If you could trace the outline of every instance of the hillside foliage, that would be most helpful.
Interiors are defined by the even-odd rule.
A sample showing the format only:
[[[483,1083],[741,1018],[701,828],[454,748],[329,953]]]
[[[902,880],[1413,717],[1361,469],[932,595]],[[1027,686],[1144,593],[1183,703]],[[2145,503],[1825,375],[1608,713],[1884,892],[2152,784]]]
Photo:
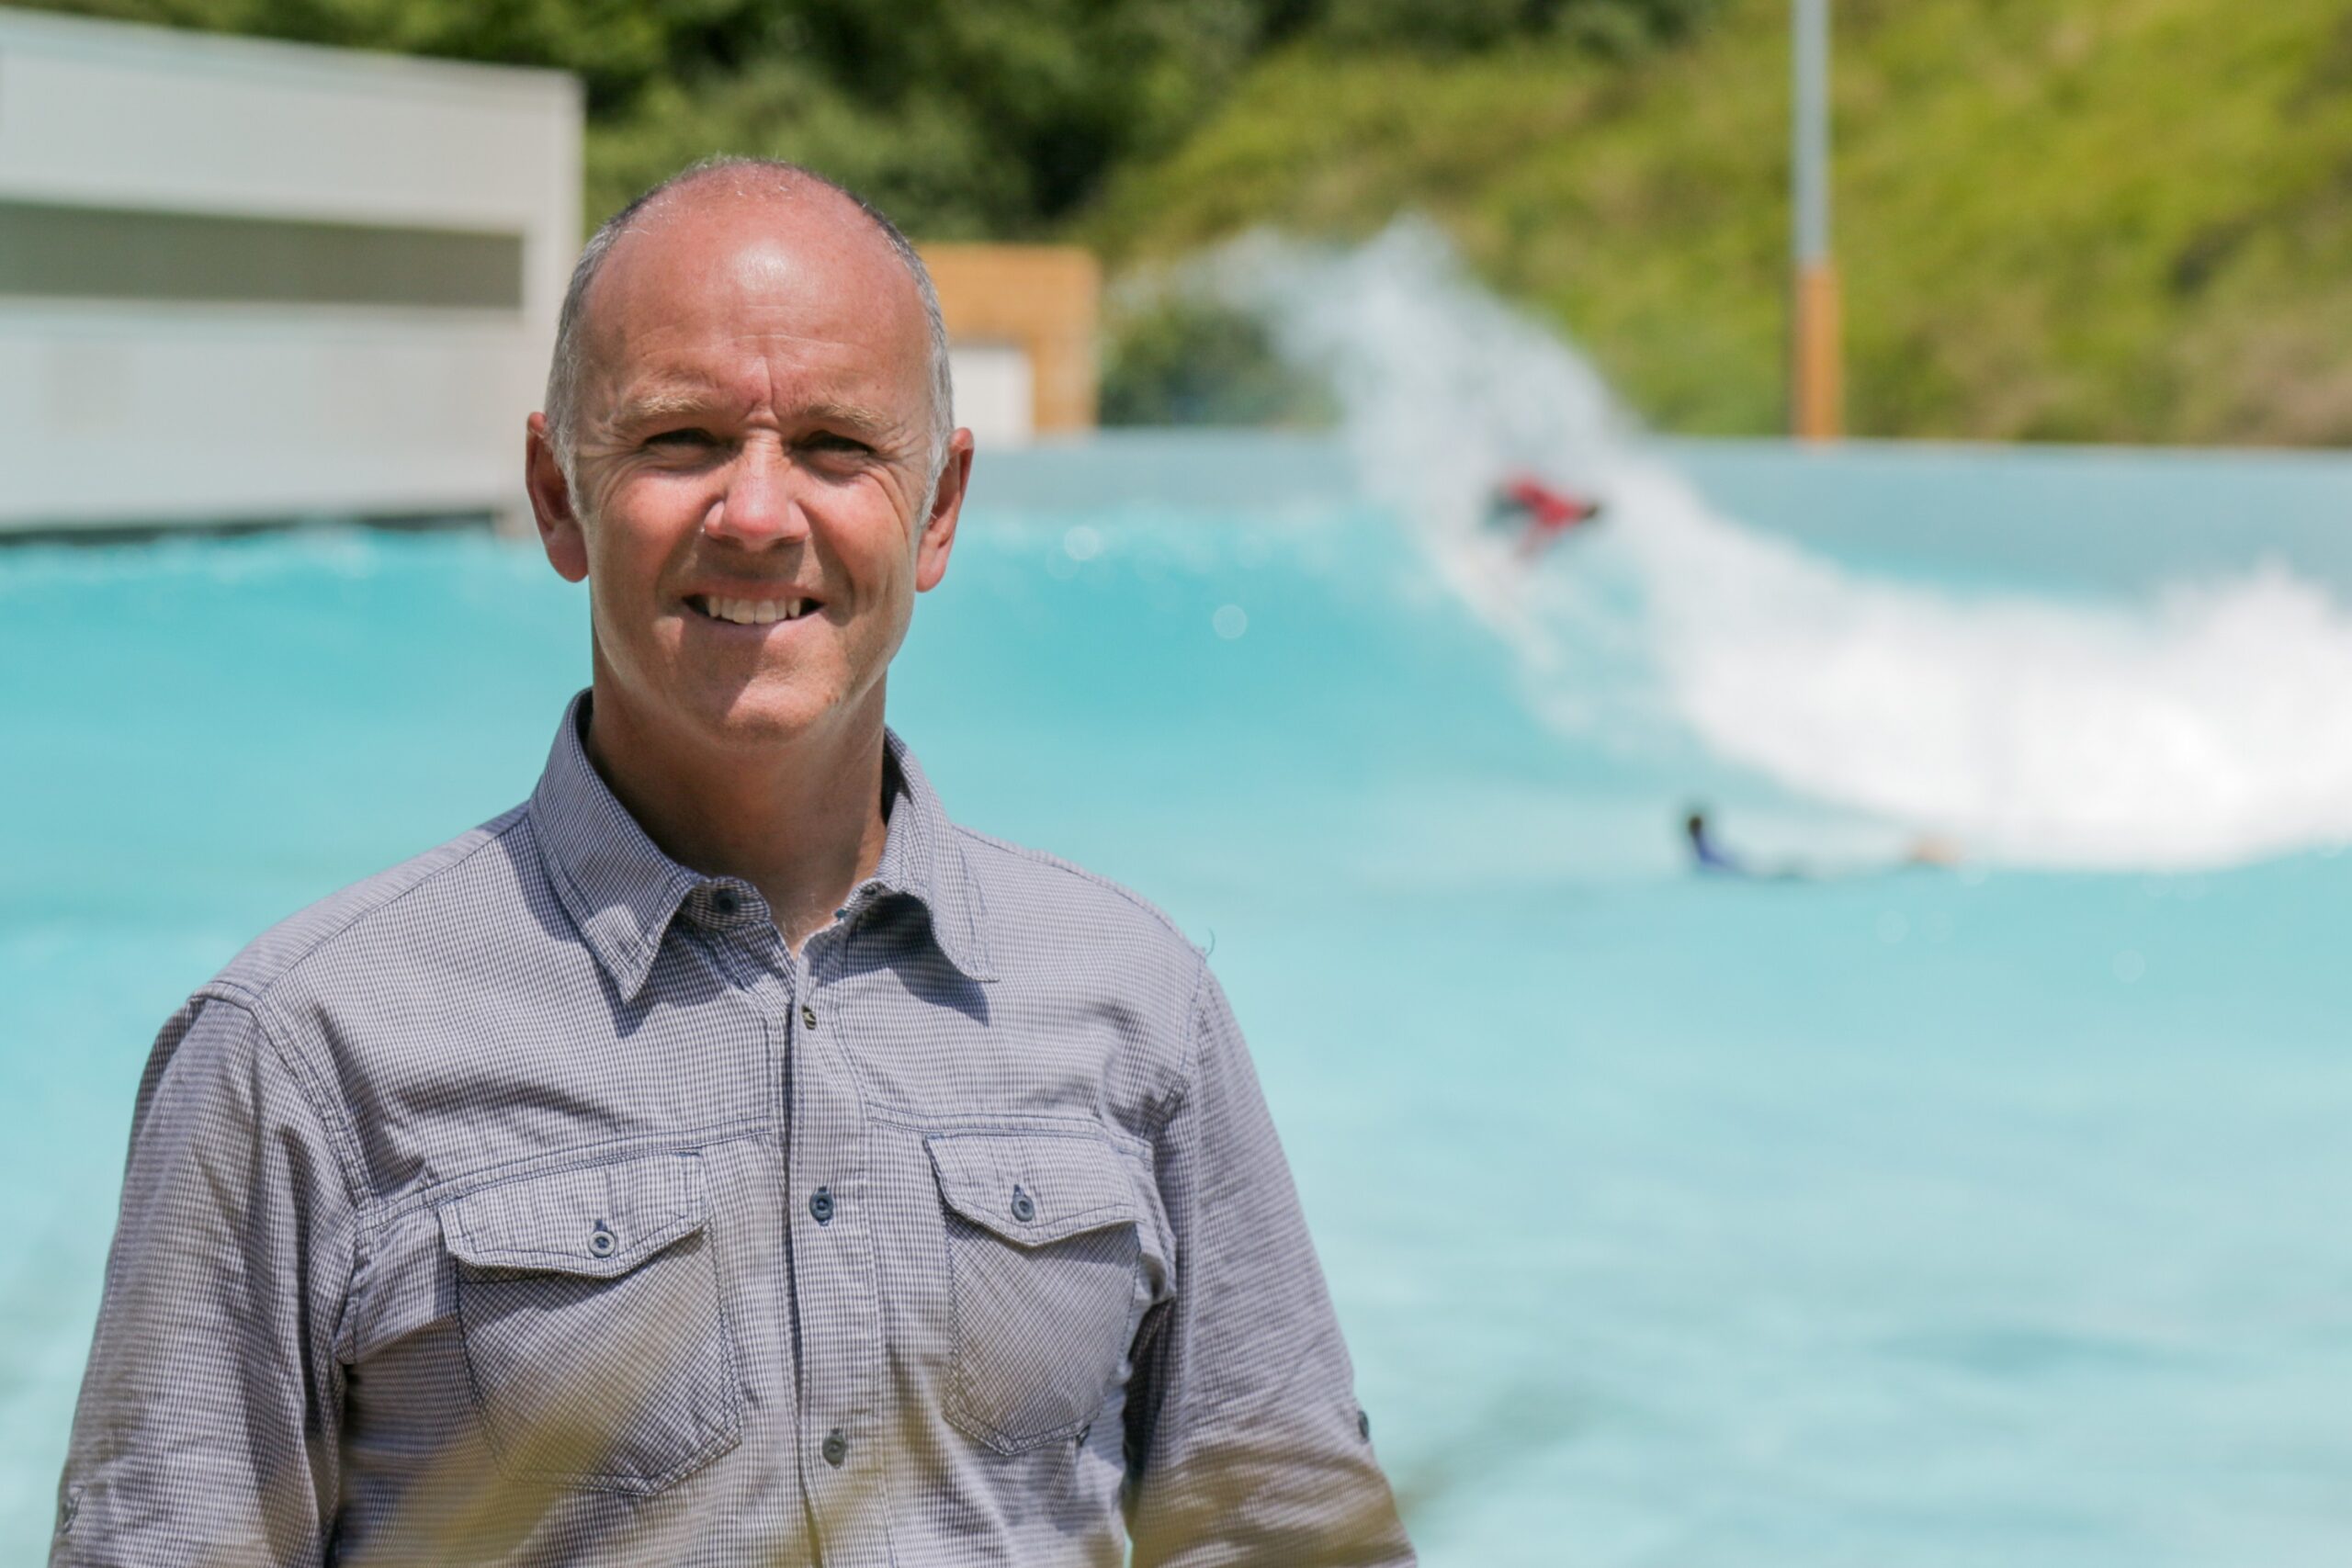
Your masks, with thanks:
[[[1270,51],[1314,43],[1341,57],[1396,49],[1442,60],[1533,40],[1615,54],[1685,35],[1716,0],[34,0],[49,8],[164,25],[471,61],[563,68],[582,76],[589,97],[587,207],[593,222],[668,173],[716,150],[786,157],[820,168],[874,199],[911,231],[940,238],[1051,236],[1086,207],[1114,168],[1170,152]]]
[[[1849,425],[1860,434],[1956,438],[2332,445],[2352,441],[2352,12],[2329,0],[1837,0],[1835,228],[1846,289]],[[1326,237],[1363,236],[1408,208],[1436,216],[1488,282],[1561,323],[1650,421],[1680,432],[1761,434],[1783,426],[1789,11],[1785,0],[1733,0],[1683,47],[1616,59],[1532,43],[1442,62],[1402,51],[1345,55],[1308,44],[1272,55],[1170,157],[1120,172],[1082,231],[1121,265],[1169,258],[1258,222]]]
[[[921,238],[1080,239],[1138,276],[1207,243],[1261,224],[1337,240],[1368,233],[1404,209],[1436,217],[1481,277],[1567,330],[1653,423],[1699,433],[1770,433],[1782,425],[1786,268],[1788,0],[48,0],[53,8],[178,26],[577,71],[589,89],[588,211],[592,220],[684,163],[718,150],[797,157],[868,193]],[[2352,15],[2330,0],[1836,0],[1836,231],[1847,290],[1849,423],[1860,434],[1984,438],[2331,444],[2352,440]],[[1114,409],[1154,418],[1262,417],[1293,404],[1236,323],[1187,306],[1132,317],[1113,350]]]

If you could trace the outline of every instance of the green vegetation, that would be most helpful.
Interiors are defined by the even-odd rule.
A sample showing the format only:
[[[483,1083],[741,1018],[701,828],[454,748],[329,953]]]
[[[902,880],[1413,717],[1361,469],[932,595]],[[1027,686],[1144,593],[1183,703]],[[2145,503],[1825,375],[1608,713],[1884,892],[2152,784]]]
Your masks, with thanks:
[[[1762,434],[1781,425],[1787,0],[61,0],[62,8],[183,25],[576,70],[590,85],[590,216],[693,158],[718,149],[799,157],[866,191],[921,237],[1080,238],[1140,277],[1205,243],[1267,222],[1315,236],[1362,236],[1409,208],[1443,222],[1482,277],[1562,323],[1654,423],[1680,431]],[[1862,434],[2037,439],[2338,443],[2352,439],[2352,24],[2338,0],[1837,0],[1837,229],[1847,285],[1849,423]],[[1295,417],[1312,403],[1265,365],[1247,325],[1185,300],[1125,312],[1109,363],[1112,412],[1136,418]]]
[[[1836,224],[1848,291],[1849,422],[1861,434],[1987,438],[2331,444],[2352,440],[2352,19],[2331,0],[1838,0]],[[1589,349],[1634,404],[1661,426],[1697,433],[1770,433],[1782,422],[1787,81],[1786,0],[1736,0],[1683,47],[1623,61],[1531,45],[1448,62],[1296,46],[1266,60],[1173,155],[1120,171],[1080,230],[1119,265],[1166,257],[1260,221],[1321,235],[1363,235],[1405,207],[1435,215],[1492,285],[1548,312]]]
[[[1309,42],[1340,54],[1396,48],[1440,59],[1543,39],[1621,53],[1686,34],[1719,0],[31,0],[54,9],[171,26],[493,62],[553,66],[579,73],[588,88],[587,212],[596,221],[650,183],[716,150],[788,157],[824,170],[875,200],[912,232],[937,238],[1053,236],[1091,202],[1114,167],[1170,152],[1268,50]]]
[[[1114,293],[1107,309],[1100,417],[1106,425],[1329,425],[1337,417],[1336,398],[1318,379],[1281,361],[1264,321],[1199,293],[1170,287],[1146,276]]]

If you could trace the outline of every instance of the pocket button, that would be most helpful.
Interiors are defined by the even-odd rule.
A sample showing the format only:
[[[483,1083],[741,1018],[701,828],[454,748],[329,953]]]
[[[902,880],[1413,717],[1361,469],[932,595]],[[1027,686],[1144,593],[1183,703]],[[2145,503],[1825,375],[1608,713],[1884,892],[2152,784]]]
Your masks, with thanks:
[[[1034,1200],[1017,1184],[1013,1190],[1012,1201],[1012,1212],[1016,1220],[1025,1224],[1034,1220],[1035,1216],[1035,1207]]]
[[[601,1224],[593,1231],[589,1240],[589,1250],[594,1256],[600,1258],[611,1257],[617,1246],[617,1238],[610,1229]]]

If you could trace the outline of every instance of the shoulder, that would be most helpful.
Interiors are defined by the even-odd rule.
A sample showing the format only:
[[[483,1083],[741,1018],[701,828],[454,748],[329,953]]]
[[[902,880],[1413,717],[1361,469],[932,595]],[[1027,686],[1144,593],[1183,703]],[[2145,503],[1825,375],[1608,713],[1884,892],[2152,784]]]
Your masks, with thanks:
[[[514,846],[528,834],[526,808],[519,807],[410,859],[341,889],[285,919],[252,941],[200,993],[237,1001],[247,1010],[267,1006],[273,996],[324,966],[365,970],[400,950],[457,940],[520,908],[528,877]]]
[[[1169,915],[1136,892],[1060,856],[1005,840],[960,825],[955,829],[967,866],[987,899],[992,931],[1040,922],[1052,925],[1080,924],[1098,931],[1109,942],[1197,959],[1198,951]]]
[[[1101,964],[1173,995],[1170,1001],[1181,1007],[1188,1001],[1204,970],[1203,955],[1178,925],[1161,909],[1135,891],[1061,857],[959,826],[955,829],[966,865],[984,905],[990,942],[1000,963],[1015,969],[1037,965]]]
[[[1195,1054],[1197,1006],[1203,989],[1213,989],[1203,953],[1166,913],[1136,892],[1068,860],[957,826],[958,847],[981,907],[1007,1018],[1088,1019],[1107,1049],[1104,1071],[1121,1118],[1138,1136],[1154,1137],[1182,1100]]]

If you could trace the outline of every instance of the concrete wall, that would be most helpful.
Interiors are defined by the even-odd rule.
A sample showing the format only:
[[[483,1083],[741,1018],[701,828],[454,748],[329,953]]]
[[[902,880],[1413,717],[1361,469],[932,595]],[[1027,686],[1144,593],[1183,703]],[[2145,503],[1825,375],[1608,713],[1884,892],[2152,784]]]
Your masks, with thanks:
[[[568,75],[420,62],[0,10],[0,528],[507,511],[518,506],[523,415],[537,406],[557,309],[580,236],[580,96]]]

